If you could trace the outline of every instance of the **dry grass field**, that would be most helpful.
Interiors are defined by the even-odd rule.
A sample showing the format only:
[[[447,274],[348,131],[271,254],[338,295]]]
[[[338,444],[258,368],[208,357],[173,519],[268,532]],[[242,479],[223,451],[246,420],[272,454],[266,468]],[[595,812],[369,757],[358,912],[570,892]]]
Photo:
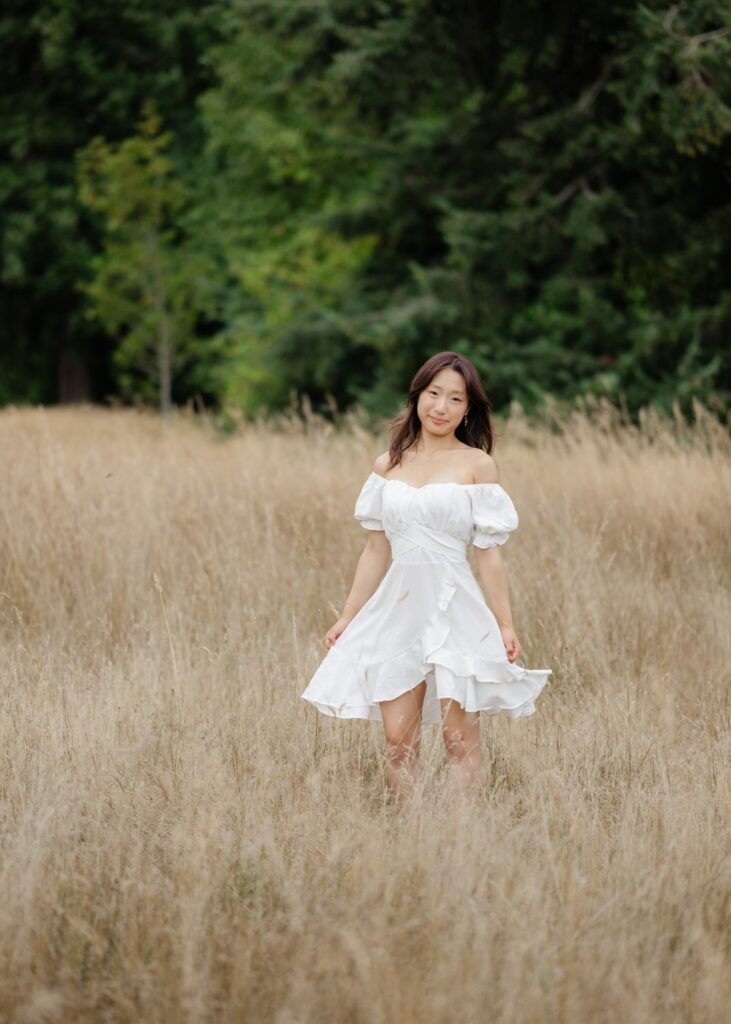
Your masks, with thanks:
[[[142,412],[78,409],[0,411],[0,619],[1,781],[0,1022],[253,1022],[338,1024],[727,1022],[731,1000],[731,440],[706,414],[694,426],[647,417],[637,431],[604,410],[538,428],[517,415],[501,424],[496,459],[522,522],[504,549],[524,665],[554,669],[533,718],[482,718],[485,780],[464,806],[450,800],[439,728],[424,732],[422,789],[403,814],[387,799],[380,724],[322,717],[299,697],[324,652],[321,639],[346,595],[366,534],[352,518],[353,502],[386,436],[371,437],[353,417],[336,430],[314,418],[250,425],[229,437],[183,414],[166,426]]]

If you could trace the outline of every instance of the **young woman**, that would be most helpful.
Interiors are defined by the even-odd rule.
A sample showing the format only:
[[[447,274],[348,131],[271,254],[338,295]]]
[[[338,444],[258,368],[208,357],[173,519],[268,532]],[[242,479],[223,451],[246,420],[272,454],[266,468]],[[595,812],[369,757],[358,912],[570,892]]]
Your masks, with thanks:
[[[323,642],[329,650],[301,696],[328,716],[381,720],[384,725],[387,779],[398,804],[410,795],[416,779],[422,723],[441,724],[447,754],[460,792],[470,789],[480,773],[479,712],[522,718],[535,712],[534,701],[547,682],[551,669],[528,670],[515,664],[522,651],[513,625],[507,577],[499,549],[519,523],[513,503],[498,482],[489,400],[473,363],[459,353],[441,352],[429,359],[417,372],[410,386],[407,408],[392,424],[390,449],[377,457],[357,499],[354,516],[370,533],[340,618],[328,631]],[[475,545],[478,567],[488,604],[467,560],[467,544]]]

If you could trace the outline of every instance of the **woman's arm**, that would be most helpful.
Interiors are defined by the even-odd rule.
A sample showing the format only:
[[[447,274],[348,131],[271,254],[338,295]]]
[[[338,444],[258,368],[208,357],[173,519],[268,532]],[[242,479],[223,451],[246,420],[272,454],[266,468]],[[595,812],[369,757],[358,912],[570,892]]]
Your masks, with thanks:
[[[486,548],[475,548],[480,578],[490,607],[498,623],[509,661],[514,662],[522,652],[514,630],[507,571],[505,567],[498,546]]]
[[[475,546],[476,555],[480,578],[490,607],[498,623],[508,659],[511,663],[519,657],[521,648],[514,630],[507,572],[502,560],[498,546],[483,548]],[[474,452],[472,468],[474,483],[499,483],[499,472],[493,457],[481,450]]]
[[[327,648],[331,647],[357,613],[376,590],[384,575],[391,560],[391,547],[384,531],[369,530],[368,540],[358,562],[351,588],[338,621],[329,629],[324,639],[324,643]]]
[[[386,572],[391,559],[391,547],[384,531],[369,531],[369,536],[365,547],[358,561],[351,589],[346,600],[341,617],[345,617],[349,621],[354,617],[376,590]]]
[[[484,548],[475,548],[477,562],[481,581],[487,597],[488,603],[496,618],[499,626],[513,626],[508,577],[498,546]]]

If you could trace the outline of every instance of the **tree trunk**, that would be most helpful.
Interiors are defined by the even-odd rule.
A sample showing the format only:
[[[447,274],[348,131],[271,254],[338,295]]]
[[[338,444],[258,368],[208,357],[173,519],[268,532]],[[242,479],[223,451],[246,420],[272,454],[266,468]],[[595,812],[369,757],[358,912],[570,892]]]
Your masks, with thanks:
[[[172,402],[171,396],[172,392],[172,340],[169,317],[164,310],[159,326],[158,338],[159,397],[161,414],[165,417],[169,414]]]
[[[155,231],[149,229],[147,237],[148,247],[152,255],[153,269],[153,299],[157,323],[157,353],[159,401],[161,416],[168,417],[172,404],[172,368],[174,349],[174,337],[168,308],[164,274],[161,263],[158,237]]]
[[[67,347],[63,347],[60,352],[58,361],[57,380],[58,400],[60,404],[83,403],[91,401],[91,390],[89,369],[87,362]]]

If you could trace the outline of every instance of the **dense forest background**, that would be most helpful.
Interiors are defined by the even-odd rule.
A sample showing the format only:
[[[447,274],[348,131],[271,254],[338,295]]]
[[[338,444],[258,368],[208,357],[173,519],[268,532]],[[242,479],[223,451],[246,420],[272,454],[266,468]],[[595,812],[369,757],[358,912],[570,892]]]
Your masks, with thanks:
[[[318,411],[358,404],[376,415],[392,412],[420,361],[442,348],[465,352],[481,370],[498,410],[515,399],[530,411],[550,394],[562,402],[597,393],[637,410],[644,405],[690,409],[694,398],[724,413],[731,403],[731,6],[721,0],[669,3],[440,0],[335,0],[197,3],[186,0],[5,1],[0,21],[0,229],[2,233],[0,403],[47,403],[78,400],[180,403],[193,398],[252,414],[289,405],[293,393],[307,396]]]

